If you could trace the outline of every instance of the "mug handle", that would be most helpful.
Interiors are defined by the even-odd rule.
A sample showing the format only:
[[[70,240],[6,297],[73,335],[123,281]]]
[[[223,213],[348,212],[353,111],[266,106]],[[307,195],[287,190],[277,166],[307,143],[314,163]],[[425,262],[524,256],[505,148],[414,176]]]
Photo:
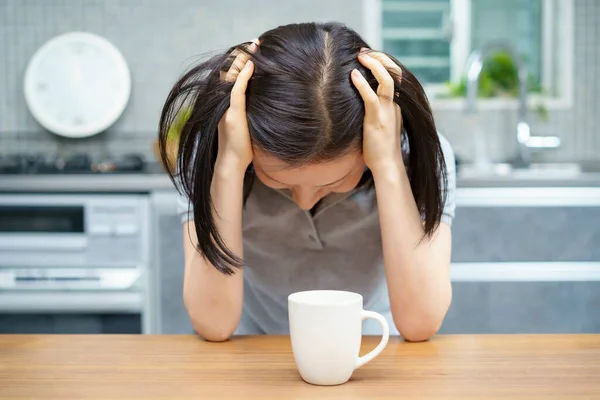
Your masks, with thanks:
[[[379,322],[383,330],[382,338],[379,344],[371,351],[363,356],[359,357],[356,364],[355,369],[357,369],[361,367],[372,360],[381,353],[381,352],[386,346],[389,340],[389,326],[384,316],[376,312],[362,310],[362,320],[369,318],[375,319],[378,323]]]

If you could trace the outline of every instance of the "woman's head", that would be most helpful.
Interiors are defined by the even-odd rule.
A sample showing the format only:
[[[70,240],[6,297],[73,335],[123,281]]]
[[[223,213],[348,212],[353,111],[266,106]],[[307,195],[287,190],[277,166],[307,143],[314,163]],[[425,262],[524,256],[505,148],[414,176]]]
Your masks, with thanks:
[[[290,189],[299,207],[307,209],[328,193],[352,190],[364,178],[365,164],[361,155],[364,112],[363,100],[350,79],[351,70],[358,69],[376,91],[377,79],[356,59],[362,48],[369,47],[356,32],[338,23],[305,23],[282,26],[266,32],[259,37],[260,44],[251,57],[256,68],[246,90],[246,113],[254,154],[253,164],[247,173],[246,196],[255,176],[269,187]],[[170,93],[163,110],[160,125],[161,148],[165,151],[168,128],[183,106],[191,106],[190,116],[182,130],[179,145],[178,169],[180,173],[177,180],[193,205],[200,250],[214,266],[224,272],[231,272],[230,267],[242,264],[223,244],[214,225],[210,195],[210,184],[217,153],[217,124],[229,106],[232,83],[220,80],[220,73],[228,69],[233,60],[230,55],[233,50],[248,52],[245,44],[241,44],[193,68],[178,81]],[[439,183],[444,169],[443,157],[430,109],[422,88],[413,75],[398,63],[402,70],[402,78],[389,71],[395,79],[395,101],[401,108],[405,133],[410,149],[410,157],[407,169],[416,202],[425,220],[424,225],[427,233],[431,233],[441,217],[443,189]]]
[[[350,72],[355,68],[365,69],[358,63],[357,56],[361,48],[368,46],[356,33],[341,25],[333,24],[307,24],[285,25],[260,35],[260,44],[254,56],[255,71],[247,91],[247,114],[253,145],[292,166],[330,161],[348,153],[360,151],[364,110],[360,96],[350,80]]]
[[[283,26],[267,32],[260,36],[260,45],[255,55],[255,72],[248,86],[247,114],[255,155],[253,163],[257,178],[269,187],[289,189],[299,207],[309,209],[328,193],[352,190],[359,182],[365,166],[361,156],[363,107],[361,98],[350,80],[350,72],[359,66],[356,56],[365,43],[356,33],[339,24],[326,24],[322,25],[306,23]]]

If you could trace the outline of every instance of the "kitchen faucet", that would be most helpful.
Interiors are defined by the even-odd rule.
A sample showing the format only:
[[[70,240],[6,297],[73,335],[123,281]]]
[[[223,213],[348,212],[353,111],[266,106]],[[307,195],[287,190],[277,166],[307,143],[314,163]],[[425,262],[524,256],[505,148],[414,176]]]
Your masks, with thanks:
[[[466,68],[467,74],[467,91],[465,112],[470,113],[476,113],[476,105],[479,79],[485,59],[489,56],[492,51],[498,50],[502,50],[509,54],[516,64],[518,69],[519,92],[518,105],[518,116],[516,130],[517,153],[514,158],[513,162],[513,166],[519,168],[528,168],[531,164],[531,155],[532,149],[549,148],[556,148],[560,146],[560,140],[558,137],[544,136],[531,136],[530,127],[526,120],[528,107],[527,100],[527,83],[528,73],[526,67],[519,56],[515,48],[508,44],[504,43],[492,43],[481,49],[477,49],[472,52],[468,59]]]

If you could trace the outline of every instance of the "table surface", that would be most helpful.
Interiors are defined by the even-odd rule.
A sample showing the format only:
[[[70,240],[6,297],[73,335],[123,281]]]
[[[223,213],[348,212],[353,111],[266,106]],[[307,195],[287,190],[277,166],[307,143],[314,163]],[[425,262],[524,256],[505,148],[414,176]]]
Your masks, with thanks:
[[[356,371],[349,382],[341,386],[327,387],[312,386],[302,381],[295,366],[288,336],[239,337],[225,343],[208,343],[194,336],[113,335],[0,335],[0,399],[218,399],[222,398],[277,399],[365,398],[374,399],[493,399],[497,398],[550,399],[600,399],[600,335],[440,335],[425,343],[410,343],[393,338],[382,354],[371,363]],[[364,337],[361,355],[374,347],[380,338]]]

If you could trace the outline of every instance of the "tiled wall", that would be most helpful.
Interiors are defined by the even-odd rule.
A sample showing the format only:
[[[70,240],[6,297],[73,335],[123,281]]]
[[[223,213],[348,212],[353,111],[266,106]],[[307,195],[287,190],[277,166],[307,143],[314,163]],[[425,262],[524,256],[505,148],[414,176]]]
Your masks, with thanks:
[[[337,20],[345,23],[360,32],[362,25],[362,0],[309,0],[295,1],[261,0],[244,1],[236,0],[0,0],[0,151],[90,150],[96,152],[121,152],[133,150],[151,153],[151,141],[156,135],[159,113],[168,91],[180,73],[201,55],[209,51],[226,48],[234,44],[249,40],[278,25],[294,22]],[[120,120],[106,132],[88,139],[65,140],[43,131],[27,110],[22,88],[24,72],[28,61],[35,51],[50,37],[73,30],[84,30],[104,36],[123,53],[132,74],[132,95],[126,111]]]
[[[362,0],[311,0],[295,1],[255,0],[251,1],[225,0],[0,0],[0,151],[31,150],[91,150],[95,152],[122,152],[134,150],[150,153],[161,105],[174,79],[201,54],[210,50],[221,49],[248,39],[276,25],[311,20],[339,20],[362,32]],[[74,30],[85,30],[105,36],[120,49],[128,62],[133,78],[132,97],[122,118],[109,130],[93,138],[76,140],[60,139],[40,128],[27,110],[22,91],[22,81],[27,62],[36,49],[52,36]],[[570,110],[551,111],[549,121],[541,122],[532,117],[534,134],[555,135],[561,137],[563,144],[559,150],[545,153],[541,157],[552,160],[600,159],[600,27],[600,0],[575,0],[574,108]],[[491,156],[500,159],[510,156],[515,111],[483,112]],[[469,159],[472,154],[472,132],[460,111],[435,110],[438,126],[448,137],[459,155]]]

